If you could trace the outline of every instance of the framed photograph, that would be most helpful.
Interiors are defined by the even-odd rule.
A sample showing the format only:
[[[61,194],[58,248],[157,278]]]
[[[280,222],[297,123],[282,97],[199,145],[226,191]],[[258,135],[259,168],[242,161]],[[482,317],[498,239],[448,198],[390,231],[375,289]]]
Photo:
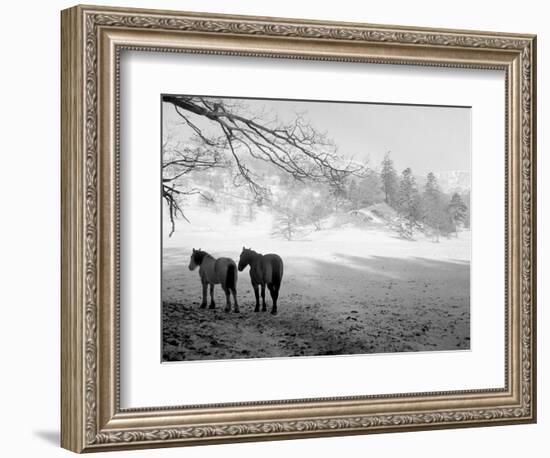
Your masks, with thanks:
[[[536,422],[536,122],[536,37],[531,35],[83,6],[62,11],[62,447],[80,452]]]

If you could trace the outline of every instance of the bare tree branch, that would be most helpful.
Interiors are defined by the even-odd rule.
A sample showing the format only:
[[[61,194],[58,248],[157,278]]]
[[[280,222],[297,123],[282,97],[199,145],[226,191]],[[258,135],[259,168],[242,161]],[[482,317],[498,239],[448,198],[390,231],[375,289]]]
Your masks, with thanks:
[[[214,103],[206,101],[204,97],[174,96],[165,96],[164,101],[172,104],[177,108],[181,108],[214,121],[223,129],[230,132],[235,141],[248,144],[251,149],[258,149],[258,158],[271,162],[286,171],[290,168],[298,175],[318,180],[331,181],[340,180],[349,175],[363,173],[363,167],[350,161],[342,165],[338,165],[343,161],[336,154],[336,147],[321,134],[305,123],[301,116],[297,116],[293,123],[275,128],[227,110],[223,102]],[[272,152],[271,157],[266,151]],[[177,114],[182,114],[180,109]]]
[[[172,104],[183,124],[189,127],[200,145],[195,148],[173,148],[163,164],[163,182],[173,183],[172,189],[176,189],[178,180],[192,171],[204,171],[217,167],[226,167],[232,162],[235,166],[236,174],[232,179],[237,186],[240,179],[244,182],[257,202],[262,202],[269,197],[269,189],[260,183],[258,178],[241,155],[271,164],[297,181],[312,181],[326,184],[337,189],[343,189],[345,179],[351,175],[363,176],[365,170],[363,165],[358,165],[351,161],[345,161],[338,155],[336,146],[323,134],[317,131],[307,123],[302,114],[297,114],[293,121],[285,124],[277,119],[262,121],[250,115],[242,115],[243,108],[224,99],[214,99],[209,97],[165,95],[162,101]],[[175,201],[166,195],[171,217],[183,212],[180,207],[171,207]],[[169,145],[165,144],[162,149],[169,150]],[[211,122],[209,127],[204,127],[205,123]],[[168,194],[173,197],[173,191]]]

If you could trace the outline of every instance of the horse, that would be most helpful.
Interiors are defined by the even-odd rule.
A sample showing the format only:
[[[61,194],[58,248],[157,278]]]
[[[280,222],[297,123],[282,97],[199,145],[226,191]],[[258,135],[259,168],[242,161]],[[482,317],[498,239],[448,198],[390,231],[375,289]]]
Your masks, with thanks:
[[[189,270],[193,271],[199,266],[199,274],[202,285],[202,302],[200,308],[205,308],[207,304],[207,288],[210,284],[210,296],[211,300],[209,308],[214,309],[216,305],[214,299],[214,286],[220,283],[226,296],[226,303],[225,312],[231,312],[231,306],[230,295],[233,294],[234,304],[234,312],[238,314],[239,310],[237,299],[236,285],[238,276],[236,264],[232,259],[225,257],[215,258],[208,253],[200,249],[196,250],[193,248],[189,264]]]
[[[251,249],[247,249],[243,246],[238,265],[238,270],[243,271],[250,264],[250,276],[255,295],[256,303],[254,312],[259,312],[259,287],[261,284],[262,311],[266,312],[265,291],[266,284],[269,289],[273,304],[270,314],[277,315],[277,301],[283,276],[283,262],[280,256],[276,254],[269,254],[263,255]]]

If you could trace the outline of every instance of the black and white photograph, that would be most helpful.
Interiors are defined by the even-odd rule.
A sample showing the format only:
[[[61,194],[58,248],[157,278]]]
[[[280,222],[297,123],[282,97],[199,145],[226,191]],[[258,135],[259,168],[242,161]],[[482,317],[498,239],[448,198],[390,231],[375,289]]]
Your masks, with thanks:
[[[443,106],[309,100],[264,99],[176,94],[161,94],[162,306],[161,353],[163,362],[470,350],[471,172],[471,108],[466,106]]]

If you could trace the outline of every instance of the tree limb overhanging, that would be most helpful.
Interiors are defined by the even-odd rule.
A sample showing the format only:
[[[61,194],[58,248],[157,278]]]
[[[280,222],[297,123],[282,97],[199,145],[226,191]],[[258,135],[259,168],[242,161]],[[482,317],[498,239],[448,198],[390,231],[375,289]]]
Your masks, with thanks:
[[[318,132],[305,121],[302,115],[297,114],[293,121],[285,123],[275,120],[261,120],[241,113],[246,110],[225,99],[195,96],[164,95],[162,101],[172,105],[185,126],[191,129],[198,145],[172,148],[167,156],[163,150],[163,196],[168,206],[173,231],[175,227],[174,220],[178,214],[185,217],[177,197],[191,194],[177,180],[193,171],[207,170],[212,168],[233,166],[235,171],[234,182],[237,186],[246,185],[254,200],[260,204],[269,199],[269,189],[261,183],[259,178],[247,164],[245,157],[271,164],[294,179],[301,182],[311,181],[325,184],[336,189],[342,189],[345,179],[351,175],[362,175],[365,167],[345,160],[337,154],[337,148],[325,135]]]

